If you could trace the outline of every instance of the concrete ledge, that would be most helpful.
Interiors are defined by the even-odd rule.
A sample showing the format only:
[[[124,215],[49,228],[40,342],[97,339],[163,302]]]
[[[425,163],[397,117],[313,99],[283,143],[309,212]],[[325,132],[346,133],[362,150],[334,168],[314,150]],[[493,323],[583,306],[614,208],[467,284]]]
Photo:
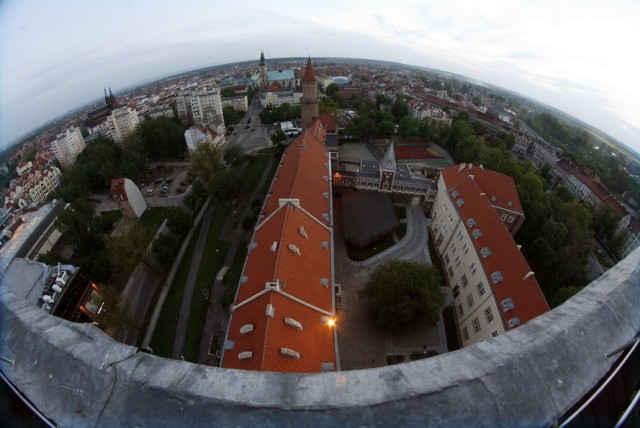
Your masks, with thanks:
[[[448,426],[469,423],[475,426],[548,426],[575,403],[608,371],[616,358],[605,355],[630,341],[640,329],[640,248],[563,305],[509,333],[458,351],[427,359],[383,368],[320,374],[280,374],[220,369],[138,353],[136,349],[113,341],[92,325],[74,324],[48,315],[7,293],[1,296],[2,325],[0,355],[15,361],[13,365],[3,361],[0,365],[1,370],[46,415],[60,425],[137,426],[213,425],[383,425]]]

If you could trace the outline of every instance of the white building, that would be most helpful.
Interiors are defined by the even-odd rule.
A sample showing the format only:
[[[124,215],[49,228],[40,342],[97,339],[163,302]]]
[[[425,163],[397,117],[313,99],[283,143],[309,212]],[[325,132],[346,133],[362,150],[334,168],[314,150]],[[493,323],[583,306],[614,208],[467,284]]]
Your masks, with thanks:
[[[443,263],[446,279],[453,292],[456,322],[462,346],[467,346],[503,333],[525,323],[550,309],[534,276],[512,237],[518,227],[509,230],[509,225],[514,225],[523,217],[515,185],[511,178],[476,166],[462,164],[443,169],[438,179],[438,191],[431,213],[432,221],[431,228],[436,250]]]
[[[147,208],[147,204],[137,185],[127,178],[117,178],[112,180],[111,185],[111,192],[112,196],[123,216],[128,219],[136,219],[140,217]]]
[[[195,150],[198,144],[206,143],[216,145],[214,146],[219,146],[225,143],[224,133],[219,133],[205,126],[199,125],[197,126],[193,126],[186,130],[184,134],[186,143],[189,150]]]
[[[230,106],[236,109],[234,110],[248,112],[248,98],[245,94],[240,96],[228,97],[222,99],[222,106]]]
[[[79,128],[77,127],[68,129],[62,133],[57,135],[56,140],[52,142],[52,150],[58,160],[63,168],[67,168],[74,164],[79,153],[86,147],[84,139]]]
[[[292,106],[300,106],[300,101],[302,98],[302,92],[283,91],[279,92],[265,92],[260,95],[260,101],[263,108],[269,108],[267,107],[275,108],[280,107],[283,103],[288,103]]]
[[[133,132],[139,123],[139,118],[136,110],[125,106],[113,110],[108,118],[107,123],[109,127],[109,133],[114,142],[122,146],[125,138]]]
[[[183,124],[197,124],[217,122],[223,122],[223,115],[221,98],[218,90],[215,87],[214,89],[189,92],[181,92],[176,97],[176,105],[178,117]]]

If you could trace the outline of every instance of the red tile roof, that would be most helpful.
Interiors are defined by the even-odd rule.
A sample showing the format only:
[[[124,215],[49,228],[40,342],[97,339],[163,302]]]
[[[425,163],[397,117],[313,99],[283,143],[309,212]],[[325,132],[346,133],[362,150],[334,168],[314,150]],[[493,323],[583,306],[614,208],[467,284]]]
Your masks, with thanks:
[[[114,178],[111,182],[111,195],[114,196],[118,196],[124,201],[128,200],[127,194],[125,188],[125,178]]]
[[[529,274],[530,268],[509,232],[505,227],[493,207],[486,190],[487,176],[495,179],[492,184],[508,182],[498,177],[499,173],[485,170],[471,179],[469,174],[459,170],[459,165],[442,171],[449,195],[453,200],[476,250],[499,307],[504,299],[511,298],[515,307],[508,312],[500,311],[505,330],[509,329],[508,320],[517,316],[523,324],[550,309],[534,275]],[[493,189],[501,195],[510,197],[517,196],[515,186],[511,180],[511,189]],[[499,271],[503,280],[494,284],[491,275]],[[487,257],[482,257],[482,250],[486,246],[492,253]],[[480,230],[480,236],[473,238],[473,230]],[[473,219],[476,225],[470,226],[469,219]],[[455,198],[452,194],[453,190],[459,193]],[[461,205],[457,205],[460,198],[464,201]],[[478,176],[485,179],[478,182]],[[477,172],[474,167],[473,172]]]
[[[513,178],[508,176],[491,170],[485,169],[481,166],[475,166],[471,164],[461,164],[448,167],[441,172],[445,177],[448,186],[453,186],[457,183],[467,180],[469,176],[473,176],[474,181],[481,190],[490,200],[492,205],[508,210],[523,214],[523,211]]]
[[[306,66],[303,76],[302,80],[308,82],[314,81],[316,80],[313,68],[310,57],[309,56]]]
[[[334,330],[324,323],[334,312],[331,254],[332,234],[329,219],[322,216],[330,213],[330,182],[323,177],[330,175],[327,153],[324,146],[325,128],[316,120],[309,129],[304,131],[286,151],[271,187],[271,194],[263,206],[266,214],[256,228],[249,250],[236,298],[226,343],[233,343],[233,347],[224,351],[223,367],[253,370],[292,372],[318,372],[326,368],[322,363],[330,363],[332,370],[337,367]],[[267,304],[273,308],[273,315],[267,315]]]
[[[326,132],[331,133],[335,133],[336,131],[335,118],[330,114],[320,114],[318,117],[326,129]]]

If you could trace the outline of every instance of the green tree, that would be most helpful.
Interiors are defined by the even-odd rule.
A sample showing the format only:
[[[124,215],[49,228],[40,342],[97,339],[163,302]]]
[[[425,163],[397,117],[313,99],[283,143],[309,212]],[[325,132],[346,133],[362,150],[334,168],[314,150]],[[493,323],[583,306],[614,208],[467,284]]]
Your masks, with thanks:
[[[332,98],[338,93],[339,89],[338,85],[334,83],[330,83],[326,88],[324,92],[328,97]]]
[[[620,219],[609,205],[603,204],[593,210],[593,229],[596,236],[605,239],[609,239],[613,237]]]
[[[391,109],[393,116],[395,117],[396,123],[400,123],[401,119],[408,115],[409,111],[408,106],[403,97],[397,95],[396,98]]]
[[[191,217],[181,208],[178,206],[170,206],[165,209],[164,213],[167,220],[167,225],[171,232],[178,236],[181,236],[187,233],[193,224]]]
[[[66,242],[70,244],[73,248],[79,251],[85,251],[91,249],[92,245],[101,240],[97,228],[97,222],[93,205],[85,199],[76,199],[71,203],[69,207],[61,212],[56,219],[55,226],[63,233]]]
[[[432,324],[438,321],[445,297],[440,288],[441,279],[437,269],[432,266],[424,265],[411,261],[389,260],[375,270],[363,290],[362,295],[368,299],[370,304],[370,314],[376,326],[384,330],[396,331],[412,329],[424,324]]]
[[[236,166],[240,166],[244,161],[244,151],[240,146],[236,145],[232,145],[227,148],[224,152],[223,157],[224,161],[229,165]]]
[[[41,254],[40,253],[37,257],[37,261],[44,263],[50,266],[52,266],[56,265],[60,262],[64,263],[67,261],[62,258],[56,253],[52,251],[48,251],[48,252]]]
[[[271,137],[271,139],[274,145],[278,145],[287,141],[287,137],[285,133],[281,130],[277,130]]]
[[[240,178],[237,172],[234,169],[220,170],[213,178],[210,184],[210,194],[216,199],[220,201],[227,201],[232,200],[238,197],[240,193]]]
[[[154,256],[160,264],[164,266],[168,266],[172,263],[175,258],[176,252],[178,248],[178,241],[172,236],[168,234],[161,233],[153,242],[152,247],[152,252]]]
[[[240,122],[242,116],[237,112],[233,106],[224,106],[223,109],[223,115],[224,121],[226,126],[229,126],[234,125]]]
[[[145,256],[147,248],[153,236],[154,232],[149,229],[138,224],[123,235],[106,238],[106,245],[110,260],[112,265],[116,270],[125,274],[130,275],[138,264],[141,262],[149,266],[152,270],[157,271],[157,267],[150,264]]]
[[[204,183],[209,183],[215,174],[222,168],[222,164],[221,160],[222,156],[221,150],[219,147],[212,144],[203,143],[197,145],[195,149],[190,152],[191,163],[190,172],[191,175],[199,179]]]
[[[222,88],[220,94],[223,97],[232,97],[236,96],[236,92],[230,88]]]

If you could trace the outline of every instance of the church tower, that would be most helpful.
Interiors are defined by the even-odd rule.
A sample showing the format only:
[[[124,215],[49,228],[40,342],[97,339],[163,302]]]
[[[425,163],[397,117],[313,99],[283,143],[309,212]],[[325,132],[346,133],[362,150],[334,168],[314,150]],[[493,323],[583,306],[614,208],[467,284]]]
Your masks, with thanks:
[[[265,61],[264,52],[262,51],[261,53],[259,67],[259,85],[261,89],[266,89],[268,85],[267,84],[267,66]]]
[[[304,129],[308,129],[313,121],[318,117],[317,83],[310,57],[309,56],[302,80],[303,93],[301,101],[302,127]]]
[[[397,171],[397,167],[395,157],[393,141],[380,163],[380,182],[379,189],[382,191],[391,191]]]

